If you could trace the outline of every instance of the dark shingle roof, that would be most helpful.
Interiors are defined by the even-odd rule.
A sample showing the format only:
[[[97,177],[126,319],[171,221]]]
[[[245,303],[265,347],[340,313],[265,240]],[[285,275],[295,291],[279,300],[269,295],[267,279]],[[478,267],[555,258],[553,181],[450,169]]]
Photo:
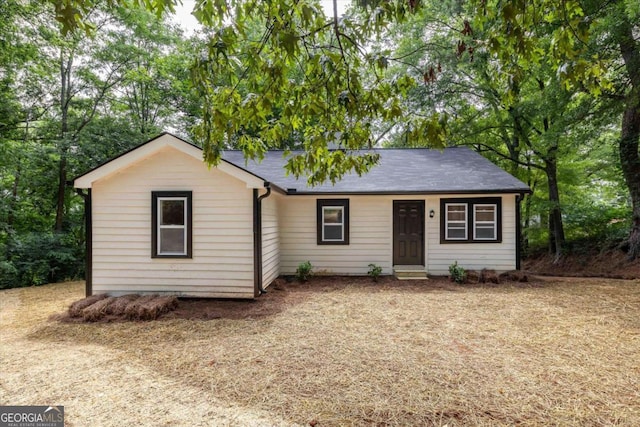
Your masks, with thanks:
[[[241,151],[226,151],[223,156],[225,160],[262,178],[289,192],[326,194],[333,193],[397,194],[402,193],[451,193],[455,194],[476,193],[521,193],[530,191],[528,186],[477,153],[466,147],[455,147],[442,150],[426,149],[376,149],[380,156],[379,164],[371,169],[369,173],[359,177],[354,174],[348,175],[334,185],[327,183],[310,188],[303,177],[298,180],[292,176],[287,176],[284,167],[286,160],[282,151],[269,151],[262,162],[250,161],[246,163]]]

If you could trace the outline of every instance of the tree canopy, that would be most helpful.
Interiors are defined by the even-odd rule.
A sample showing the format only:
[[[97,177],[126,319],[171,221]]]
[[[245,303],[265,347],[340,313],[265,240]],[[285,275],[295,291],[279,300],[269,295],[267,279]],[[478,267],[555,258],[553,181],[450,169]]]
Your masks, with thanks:
[[[197,1],[192,14],[207,28],[206,47],[196,59],[192,68],[192,80],[203,104],[200,120],[193,132],[194,139],[203,145],[205,160],[211,164],[219,162],[221,150],[232,146],[241,148],[249,158],[261,158],[267,149],[303,149],[305,153],[290,157],[286,169],[297,177],[304,176],[313,185],[326,181],[334,182],[347,172],[364,173],[377,161],[377,156],[365,150],[381,142],[387,127],[400,127],[410,140],[423,145],[444,146],[443,118],[439,114],[415,115],[402,101],[408,89],[418,83],[409,75],[390,75],[385,72],[393,58],[389,47],[373,50],[371,42],[384,36],[387,26],[404,20],[418,9],[418,3],[401,0],[365,2],[345,15],[339,17],[335,1],[332,16],[326,16],[318,0],[281,0],[274,2],[236,0],[228,2]],[[58,20],[62,23],[64,32],[80,29],[91,30],[82,17],[93,5],[92,1],[54,1]],[[144,2],[144,6],[160,14],[174,9],[175,1]],[[123,6],[142,3],[111,2]],[[344,150],[330,150],[337,146]]]
[[[379,159],[371,147],[468,145],[528,183],[535,192],[522,203],[525,238],[533,248],[547,246],[558,258],[568,251],[567,241],[590,237],[622,243],[632,258],[640,256],[640,47],[640,8],[635,2],[598,0],[468,1],[361,0],[354,2],[344,15],[338,15],[336,1],[326,13],[319,0],[197,0],[192,13],[204,27],[189,38],[169,20],[179,0],[49,0],[43,3],[8,0],[0,11],[0,160],[0,283],[39,283],[82,274],[82,211],[79,198],[65,183],[71,178],[166,129],[177,133],[204,147],[204,160],[214,166],[225,148],[241,148],[247,158],[260,159],[267,150],[278,148],[289,154],[286,171],[312,184],[337,181],[346,173],[365,174]]]

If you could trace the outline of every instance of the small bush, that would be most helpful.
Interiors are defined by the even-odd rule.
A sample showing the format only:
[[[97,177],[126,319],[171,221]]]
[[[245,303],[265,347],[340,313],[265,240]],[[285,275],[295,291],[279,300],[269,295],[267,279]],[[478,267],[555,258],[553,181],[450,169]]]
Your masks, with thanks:
[[[452,281],[456,283],[461,284],[465,283],[466,277],[466,273],[463,267],[459,266],[456,260],[452,265],[449,266],[450,277]]]
[[[296,271],[296,275],[297,279],[303,282],[307,282],[309,278],[313,276],[313,267],[310,261],[306,261],[299,264],[297,269]]]
[[[380,275],[381,275],[382,271],[382,267],[379,266],[373,263],[372,263],[368,265],[369,269],[368,273],[367,274],[372,278],[374,282],[377,282]]]

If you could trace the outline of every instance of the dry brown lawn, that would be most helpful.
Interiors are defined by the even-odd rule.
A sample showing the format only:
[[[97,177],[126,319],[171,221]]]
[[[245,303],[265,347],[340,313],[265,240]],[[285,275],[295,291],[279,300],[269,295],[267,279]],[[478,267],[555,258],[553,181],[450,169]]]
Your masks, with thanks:
[[[407,283],[385,280],[375,285],[363,279],[317,279],[306,285],[288,285],[255,302],[232,302],[235,311],[249,316],[232,316],[229,310],[210,320],[171,318],[152,322],[66,323],[48,319],[51,315],[64,312],[70,303],[82,297],[83,282],[0,291],[0,404],[64,404],[68,426],[110,426],[133,425],[167,426],[376,425],[499,426],[503,425],[546,426],[640,426],[640,282],[603,279],[549,279],[539,284],[460,287],[437,281]]]

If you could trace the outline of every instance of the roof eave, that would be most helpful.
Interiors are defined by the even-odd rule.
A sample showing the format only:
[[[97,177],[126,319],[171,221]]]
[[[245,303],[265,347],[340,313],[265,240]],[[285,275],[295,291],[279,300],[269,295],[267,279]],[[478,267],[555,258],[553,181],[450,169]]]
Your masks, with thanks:
[[[168,132],[164,132],[156,137],[127,151],[116,157],[107,161],[76,177],[72,180],[74,188],[91,188],[93,183],[98,180],[106,177],[138,161],[145,156],[144,150],[147,149],[146,155],[152,155],[165,146],[161,146],[156,149],[148,148],[154,143],[166,136],[171,137],[166,141],[166,146],[171,146],[197,159],[202,160],[202,149],[194,144],[187,141]],[[248,188],[264,188],[268,180],[233,163],[222,158],[217,167],[222,171],[246,183]],[[276,185],[275,189],[281,192],[285,191]],[[142,153],[137,158],[135,155],[136,151]],[[185,145],[183,146],[174,144],[175,141]],[[132,157],[129,161],[125,161],[126,156]]]
[[[420,190],[378,191],[299,191],[295,189],[287,189],[286,194],[294,196],[299,195],[303,196],[308,195],[451,195],[488,194],[530,194],[533,192],[529,189],[494,189],[472,190]]]

